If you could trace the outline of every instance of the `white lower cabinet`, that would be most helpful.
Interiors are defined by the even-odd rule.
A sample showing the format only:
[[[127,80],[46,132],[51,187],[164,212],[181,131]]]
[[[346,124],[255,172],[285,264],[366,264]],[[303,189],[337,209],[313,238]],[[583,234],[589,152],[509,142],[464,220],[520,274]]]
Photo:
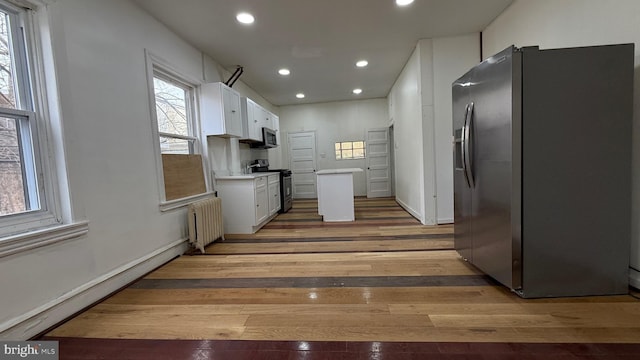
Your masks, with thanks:
[[[269,206],[269,215],[273,215],[277,213],[281,208],[280,195],[280,186],[279,175],[268,175],[268,194],[269,198],[268,202]]]
[[[254,174],[243,176],[224,176],[216,179],[218,195],[222,201],[224,228],[225,234],[250,234],[256,232],[276,215],[280,207],[279,188],[279,174],[270,174],[260,175]],[[277,208],[274,202],[277,196]]]
[[[267,183],[267,177],[261,177],[255,179],[254,183],[255,185],[254,189],[255,197],[255,223],[256,225],[264,221],[270,215],[269,210],[269,197]]]

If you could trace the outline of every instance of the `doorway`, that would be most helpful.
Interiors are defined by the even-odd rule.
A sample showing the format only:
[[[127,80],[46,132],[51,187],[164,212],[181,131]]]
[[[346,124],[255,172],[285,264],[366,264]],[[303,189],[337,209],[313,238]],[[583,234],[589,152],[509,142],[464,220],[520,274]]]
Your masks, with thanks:
[[[392,195],[392,183],[389,128],[377,128],[375,129],[367,129],[366,134],[366,166],[367,198],[388,197]]]
[[[315,131],[302,131],[300,132],[288,132],[288,136],[290,167],[292,174],[293,199],[317,198],[316,175],[316,142]]]

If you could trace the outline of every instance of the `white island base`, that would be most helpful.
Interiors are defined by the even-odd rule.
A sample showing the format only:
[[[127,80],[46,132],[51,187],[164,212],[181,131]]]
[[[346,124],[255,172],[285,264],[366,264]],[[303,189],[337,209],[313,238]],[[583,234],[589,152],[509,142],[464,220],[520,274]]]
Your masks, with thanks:
[[[319,170],[317,174],[318,213],[323,217],[323,221],[328,222],[343,222],[355,220],[354,209],[353,173],[364,171],[360,168],[348,168],[344,169]]]

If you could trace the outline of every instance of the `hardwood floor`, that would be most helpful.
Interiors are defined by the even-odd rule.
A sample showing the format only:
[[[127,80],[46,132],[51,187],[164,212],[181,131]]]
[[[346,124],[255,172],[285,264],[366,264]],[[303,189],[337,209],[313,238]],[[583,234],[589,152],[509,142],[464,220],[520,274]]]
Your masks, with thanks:
[[[453,249],[452,226],[423,226],[390,199],[356,199],[356,221],[352,223],[324,223],[316,213],[316,200],[295,201],[292,211],[280,215],[255,235],[226,235],[226,241],[209,246],[204,255],[181,256],[46,334],[45,339],[61,340],[61,349],[83,349],[83,342],[103,351],[107,344],[136,348],[167,345],[161,339],[180,348],[223,352],[234,359],[244,356],[270,356],[275,359],[312,358],[305,356],[328,354],[326,358],[421,358],[414,354],[430,354],[431,358],[460,354],[465,356],[499,354],[504,358],[522,358],[523,353],[541,355],[533,358],[580,358],[584,355],[605,359],[624,358],[640,354],[640,300],[632,296],[612,296],[523,300],[461,260]],[[302,343],[315,344],[317,351],[300,349]],[[207,340],[205,348],[192,340]],[[268,347],[269,351],[256,352],[261,346]],[[76,358],[72,350],[67,358]]]

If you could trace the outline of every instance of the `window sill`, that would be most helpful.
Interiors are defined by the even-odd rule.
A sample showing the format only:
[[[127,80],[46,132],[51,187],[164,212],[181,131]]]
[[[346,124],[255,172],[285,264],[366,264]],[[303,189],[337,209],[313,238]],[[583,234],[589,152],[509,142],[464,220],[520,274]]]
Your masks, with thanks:
[[[159,205],[161,212],[169,211],[188,206],[190,204],[196,201],[201,200],[214,195],[214,192],[207,192],[204,193],[179,199],[167,201],[163,202]]]
[[[89,229],[88,222],[84,221],[75,223],[51,227],[39,230],[22,233],[10,236],[0,239],[0,258],[45,246],[61,242],[67,240],[79,237],[88,233]]]

